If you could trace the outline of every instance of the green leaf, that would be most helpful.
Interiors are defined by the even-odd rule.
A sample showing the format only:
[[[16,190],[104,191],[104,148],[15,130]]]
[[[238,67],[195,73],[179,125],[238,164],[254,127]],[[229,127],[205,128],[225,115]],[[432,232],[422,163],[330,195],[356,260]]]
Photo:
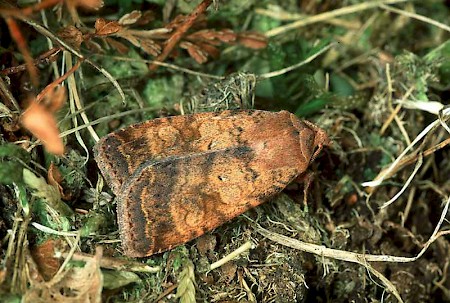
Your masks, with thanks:
[[[311,115],[319,111],[325,107],[330,101],[329,99],[325,98],[318,98],[312,100],[307,103],[303,104],[297,108],[296,112],[295,110],[295,115],[304,117],[307,116]]]
[[[91,213],[85,221],[81,229],[81,236],[84,237],[88,236],[88,235],[96,233],[101,227],[107,225],[107,221],[105,215],[99,213],[91,212]]]
[[[330,78],[330,81],[332,90],[336,95],[341,96],[347,97],[352,95],[356,92],[352,86],[346,79],[342,77],[337,74],[332,74]]]
[[[0,158],[8,157],[14,159],[18,159],[26,163],[30,162],[30,154],[25,150],[21,147],[17,145],[9,143],[4,144],[0,145]]]
[[[140,277],[136,274],[132,272],[122,271],[102,270],[103,280],[103,287],[107,289],[116,289],[122,287],[131,283],[133,283],[141,281]]]
[[[9,185],[15,183],[20,183],[23,181],[22,166],[21,164],[15,161],[11,161],[9,162],[0,162],[0,183],[7,185]]]
[[[60,214],[65,216],[69,216],[73,213],[69,206],[68,206],[61,200],[61,196],[59,190],[54,186],[47,184],[46,180],[42,177],[37,177],[34,173],[27,169],[23,169],[23,178],[25,183],[34,190],[33,193],[34,196],[43,200]]]

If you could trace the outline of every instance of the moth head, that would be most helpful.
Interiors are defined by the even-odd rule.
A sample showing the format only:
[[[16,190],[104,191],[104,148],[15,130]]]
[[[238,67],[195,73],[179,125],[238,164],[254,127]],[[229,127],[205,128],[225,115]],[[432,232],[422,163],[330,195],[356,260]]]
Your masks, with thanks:
[[[323,147],[331,145],[331,141],[325,131],[316,125],[308,121],[298,119],[295,115],[291,114],[291,120],[292,124],[298,133],[298,141],[300,149],[299,161],[301,166],[306,168],[319,154],[323,148]]]

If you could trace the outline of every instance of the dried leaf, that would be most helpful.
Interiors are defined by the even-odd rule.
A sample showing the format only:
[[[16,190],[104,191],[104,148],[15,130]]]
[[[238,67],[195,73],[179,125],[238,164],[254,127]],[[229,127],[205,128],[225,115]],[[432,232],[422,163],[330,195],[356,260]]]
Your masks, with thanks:
[[[184,41],[185,42],[180,43],[180,47],[186,49],[191,57],[198,63],[201,64],[205,63],[207,60],[207,53],[203,52],[198,46],[192,43]]]
[[[79,49],[83,40],[83,35],[81,31],[74,26],[70,25],[64,28],[63,28],[58,32],[58,36],[73,47],[77,49]]]
[[[248,32],[244,33],[240,33],[238,36],[238,43],[248,48],[255,49],[262,49],[267,47],[268,41],[267,43],[267,39],[263,34]]]
[[[22,114],[21,121],[22,125],[30,131],[34,136],[42,141],[47,151],[56,155],[62,155],[64,152],[64,146],[62,140],[59,136],[59,132],[56,121],[54,117],[52,112],[45,106],[32,100],[32,101],[26,111]]]
[[[102,252],[101,249],[97,248],[95,256],[84,265],[84,267],[73,267],[66,271],[63,277],[57,281],[52,281],[44,283],[40,283],[39,281],[31,281],[31,286],[23,298],[24,302],[42,303],[46,302],[63,303],[76,303],[80,302],[87,303],[101,303],[101,294],[103,286],[103,281],[99,263],[102,256]]]
[[[161,46],[157,44],[154,40],[150,39],[146,39],[144,40],[140,40],[140,44],[142,49],[143,50],[147,53],[153,56],[157,56],[161,51]]]
[[[133,35],[129,33],[126,29],[123,30],[116,35],[127,40],[132,44],[137,47],[140,47],[140,43],[138,39]]]
[[[197,42],[196,45],[201,49],[203,53],[205,53],[211,57],[214,58],[218,58],[220,54],[220,50],[214,46],[210,44],[206,43]]]
[[[102,18],[98,18],[95,23],[95,34],[98,36],[107,36],[116,33],[122,29],[122,26],[116,21],[109,21]]]
[[[119,24],[124,25],[130,25],[136,23],[142,16],[142,15],[141,11],[135,10],[131,12],[122,16],[119,20]]]
[[[110,46],[116,50],[119,54],[124,55],[128,53],[129,49],[125,44],[118,41],[114,39],[106,37],[105,40]]]
[[[191,40],[206,40],[209,42],[214,42],[215,45],[218,45],[220,41],[221,42],[228,43],[233,42],[236,40],[237,36],[232,30],[228,29],[221,30],[219,31],[207,29],[208,30],[203,30],[193,33],[187,37]]]
[[[55,275],[59,268],[61,264],[61,260],[54,257],[55,251],[55,246],[62,243],[57,244],[57,240],[49,239],[44,242],[36,246],[31,250],[31,254],[33,258],[36,263],[38,269],[44,280],[48,281]]]
[[[165,26],[166,29],[170,29],[172,30],[176,28],[185,22],[186,18],[186,16],[184,15],[179,15],[177,16],[171,20],[171,22]]]
[[[135,24],[141,26],[141,25],[145,25],[154,20],[155,18],[155,14],[153,11],[149,10],[143,12],[141,17],[139,18]]]
[[[232,42],[236,40],[237,36],[231,29],[226,29],[216,32],[218,33],[217,38],[218,39],[223,42],[226,43]]]
[[[57,167],[51,161],[48,171],[47,179],[49,184],[57,188],[61,196],[64,200],[70,200],[70,195],[66,195],[64,192],[63,187],[60,185],[63,180],[61,173]]]

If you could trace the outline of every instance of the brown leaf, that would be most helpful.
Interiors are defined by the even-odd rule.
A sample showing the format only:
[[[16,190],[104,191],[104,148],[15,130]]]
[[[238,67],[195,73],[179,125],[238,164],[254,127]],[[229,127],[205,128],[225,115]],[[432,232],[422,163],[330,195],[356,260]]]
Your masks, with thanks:
[[[47,183],[57,188],[63,200],[70,200],[70,195],[66,195],[61,184],[63,180],[61,173],[57,167],[51,162],[49,167],[48,170],[47,179]]]
[[[83,35],[81,31],[74,26],[71,25],[61,29],[58,33],[58,36],[66,42],[70,44],[72,46],[77,49],[79,49],[81,44],[83,41]]]
[[[202,30],[188,36],[189,39],[198,40],[198,39],[211,41],[215,40],[226,43],[234,42],[236,40],[237,36],[232,30],[228,29],[221,30],[219,31],[207,29],[208,30]]]
[[[267,43],[267,38],[263,34],[251,32],[247,32],[243,33],[238,34],[238,43],[248,48],[255,49],[262,49],[266,47],[267,47],[268,41]]]
[[[180,43],[180,47],[186,49],[191,57],[198,63],[201,64],[207,62],[207,53],[203,52],[198,46],[190,42],[187,42],[185,41]]]
[[[185,22],[185,21],[187,17],[184,15],[179,15],[177,16],[171,20],[171,22],[164,27],[167,29],[172,29],[172,30],[176,28]]]
[[[214,58],[218,58],[220,54],[220,50],[214,46],[210,44],[206,43],[198,42],[195,44],[203,51],[201,52],[207,53],[210,57]]]
[[[128,53],[129,49],[125,44],[118,41],[114,39],[106,37],[105,40],[108,44],[116,50],[119,54],[124,55]]]
[[[150,39],[146,39],[144,40],[140,40],[140,44],[142,49],[147,53],[153,56],[157,56],[161,51],[161,46],[159,45],[154,41]]]
[[[122,16],[119,20],[119,24],[124,25],[130,25],[136,23],[142,16],[142,15],[141,11],[135,10],[131,12]]]
[[[26,111],[22,114],[21,121],[22,125],[30,131],[34,136],[42,141],[47,151],[56,155],[62,155],[64,152],[64,146],[62,140],[59,136],[59,132],[56,121],[54,117],[52,112],[46,106],[41,103],[38,103],[33,99],[30,104]]]
[[[54,257],[55,251],[55,245],[61,245],[61,243],[57,243],[58,240],[50,239],[36,246],[31,250],[31,254],[33,258],[36,263],[39,272],[46,281],[48,281],[55,275],[59,268],[61,264],[60,260]]]
[[[46,283],[40,283],[37,281],[31,281],[31,285],[23,297],[24,302],[45,303],[43,302],[64,303],[100,303],[103,284],[102,276],[99,264],[102,257],[102,252],[101,248],[97,247],[95,256],[85,263],[84,267],[72,267],[64,272],[60,278],[52,280]]]
[[[237,36],[231,29],[223,29],[225,30],[218,31],[218,34],[217,39],[218,39],[223,42],[226,43],[232,42],[236,40]]]
[[[140,41],[125,28],[116,35],[122,38],[127,40],[132,44],[137,47],[140,47]]]
[[[109,21],[102,18],[98,18],[95,23],[95,34],[98,36],[107,36],[116,33],[122,29],[122,26],[116,21]]]
[[[206,234],[196,239],[197,248],[201,256],[206,256],[208,252],[213,252],[217,244],[217,240],[216,236],[210,234]]]
[[[141,17],[139,18],[135,24],[136,25],[145,25],[154,20],[155,18],[155,14],[153,11],[149,10],[143,12]]]

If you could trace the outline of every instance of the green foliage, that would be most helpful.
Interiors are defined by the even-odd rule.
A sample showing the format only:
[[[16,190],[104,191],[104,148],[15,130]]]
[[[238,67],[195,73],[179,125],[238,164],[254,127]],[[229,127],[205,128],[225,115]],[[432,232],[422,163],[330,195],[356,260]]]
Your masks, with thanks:
[[[103,287],[106,289],[116,289],[122,287],[131,283],[133,283],[141,281],[140,277],[136,274],[132,272],[124,271],[102,270],[103,280]]]
[[[96,212],[91,211],[88,216],[84,216],[83,221],[84,221],[81,228],[81,236],[84,237],[94,234],[98,234],[98,231],[105,228],[108,224],[108,218],[103,214]]]
[[[86,184],[86,172],[85,157],[81,156],[78,150],[71,149],[66,153],[64,158],[59,157],[48,154],[46,161],[47,167],[52,162],[56,165],[58,169],[61,174],[62,180],[62,186],[66,194],[75,197],[79,195],[81,191],[85,188]]]
[[[169,77],[162,77],[155,79],[149,80],[143,92],[144,99],[147,103],[146,106],[154,106],[160,108],[171,105],[180,100],[182,96],[184,83],[184,76],[175,74]]]
[[[7,157],[25,162],[27,164],[30,160],[30,156],[28,152],[27,152],[21,147],[17,145],[9,143],[5,143],[1,145],[0,146],[0,158],[2,159]]]
[[[431,64],[436,64],[438,69],[438,73],[440,80],[440,86],[443,90],[450,85],[450,40],[447,40],[446,42],[433,49],[425,56],[425,60]]]
[[[439,83],[441,87],[445,87],[450,82],[449,77],[446,71],[450,65],[450,41],[447,42],[432,50],[426,55],[422,57],[410,52],[405,51],[400,55],[396,57],[396,77],[401,78],[403,87],[415,87],[415,99],[423,101],[429,101],[428,93],[431,85]],[[440,74],[441,79],[438,78]]]
[[[8,185],[15,183],[21,183],[23,180],[22,170],[25,164],[29,163],[31,159],[29,153],[19,146],[9,143],[4,143],[0,145],[0,183]]]
[[[23,175],[24,181],[28,188],[32,189],[32,195],[37,199],[32,205],[32,213],[37,217],[39,222],[44,225],[53,229],[67,231],[71,229],[71,222],[70,218],[74,214],[70,207],[61,200],[61,196],[58,189],[55,186],[47,184],[44,178],[37,176],[28,169],[23,169]]]
[[[135,4],[142,4],[143,2],[143,0],[105,0],[105,5],[109,6],[113,6],[117,5],[118,6],[120,10],[120,14],[127,13],[125,12],[130,12]]]
[[[13,161],[9,162],[0,162],[0,183],[7,185],[13,184],[14,183],[18,183],[22,182],[23,178],[22,173],[22,166],[20,163]]]
[[[36,200],[32,205],[31,211],[36,219],[36,221],[45,226],[58,231],[70,231],[72,226],[72,221],[70,217],[66,215],[63,215],[42,200]],[[43,242],[49,235],[36,230],[37,233],[41,235],[41,236],[37,238],[39,242]],[[65,210],[68,212],[68,209]]]

